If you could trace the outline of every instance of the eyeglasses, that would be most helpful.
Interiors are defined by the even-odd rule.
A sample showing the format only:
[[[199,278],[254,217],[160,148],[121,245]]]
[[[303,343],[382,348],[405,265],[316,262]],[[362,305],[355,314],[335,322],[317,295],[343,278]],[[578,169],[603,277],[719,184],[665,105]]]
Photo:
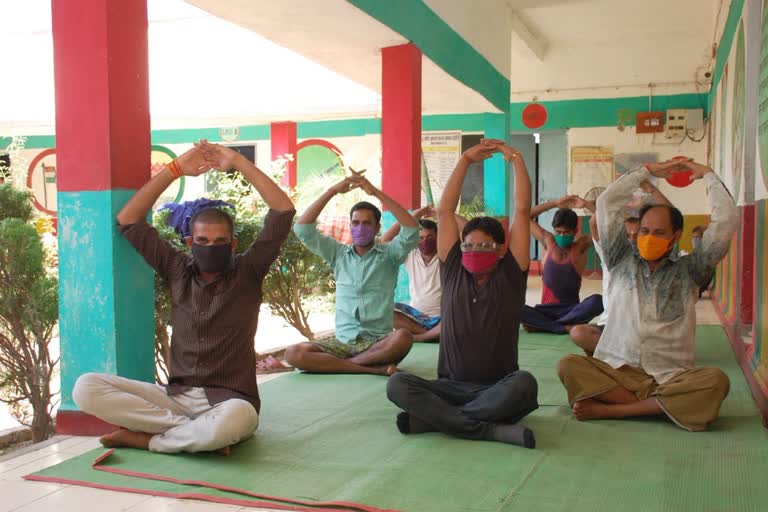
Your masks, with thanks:
[[[498,248],[498,244],[494,242],[485,242],[474,244],[468,242],[464,242],[460,244],[460,248],[462,252],[476,251],[483,252],[490,252],[494,251]]]

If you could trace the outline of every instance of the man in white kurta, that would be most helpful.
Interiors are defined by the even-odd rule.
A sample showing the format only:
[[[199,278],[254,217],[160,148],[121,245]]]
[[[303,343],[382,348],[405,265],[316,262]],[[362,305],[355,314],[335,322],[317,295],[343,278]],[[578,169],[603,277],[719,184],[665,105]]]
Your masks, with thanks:
[[[557,369],[575,416],[581,420],[665,414],[679,426],[691,431],[704,430],[718,415],[720,406],[729,391],[728,377],[719,368],[696,368],[695,361],[696,304],[698,297],[698,290],[727,251],[738,224],[738,210],[728,190],[710,168],[694,162],[677,160],[646,165],[630,172],[610,186],[597,200],[597,220],[606,264],[611,273],[610,315],[593,357],[570,355],[560,360]],[[680,258],[673,249],[682,234],[683,220],[680,211],[671,206],[649,205],[641,211],[641,225],[636,249],[627,241],[622,212],[635,189],[651,176],[664,177],[685,170],[692,171],[691,179],[704,179],[707,185],[711,214],[711,224],[702,241],[702,250]]]

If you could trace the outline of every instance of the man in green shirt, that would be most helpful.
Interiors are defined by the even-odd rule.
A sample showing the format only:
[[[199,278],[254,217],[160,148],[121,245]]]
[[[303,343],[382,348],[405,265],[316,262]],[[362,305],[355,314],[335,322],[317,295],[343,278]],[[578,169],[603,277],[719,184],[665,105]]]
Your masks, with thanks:
[[[393,330],[394,291],[400,266],[410,252],[417,246],[419,237],[419,224],[409,212],[359,174],[354,174],[332,187],[316,200],[296,222],[294,230],[298,238],[314,253],[326,260],[334,270],[336,282],[336,323],[335,335],[312,342],[293,345],[286,350],[286,361],[298,369],[320,373],[367,373],[387,376],[396,372],[396,366],[409,352],[413,341],[411,333],[405,329]],[[319,233],[316,228],[316,219],[334,195],[348,192],[356,187],[377,199],[392,212],[401,227],[400,233],[387,245],[377,243],[375,238],[380,229],[381,211],[371,203],[361,202],[352,207],[350,217],[353,245],[345,245]]]

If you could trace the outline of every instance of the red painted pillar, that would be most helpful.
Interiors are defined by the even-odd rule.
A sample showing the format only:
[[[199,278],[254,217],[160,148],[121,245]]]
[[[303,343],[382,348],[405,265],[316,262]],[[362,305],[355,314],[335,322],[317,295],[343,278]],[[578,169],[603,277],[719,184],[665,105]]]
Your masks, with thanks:
[[[382,48],[382,190],[406,208],[416,208],[420,206],[421,186],[421,97],[422,92],[421,63],[422,55],[420,49],[413,44]]]
[[[749,326],[752,324],[753,314],[754,294],[755,234],[755,205],[747,205],[742,207],[741,220],[741,244],[740,251],[741,264],[740,285],[739,289],[740,299],[739,303],[740,305],[739,319],[742,325]]]
[[[52,24],[54,48],[57,165],[61,171],[57,184],[59,191],[136,189],[150,178],[150,127],[148,70],[147,7],[145,1],[81,0],[52,0]]]
[[[287,154],[291,154],[294,160],[287,162],[286,172],[283,177],[282,183],[292,188],[296,188],[297,182],[297,124],[294,122],[275,122],[270,125],[271,155],[273,161]]]
[[[138,188],[150,179],[150,131],[148,57],[148,25],[146,0],[52,0],[52,25],[56,111],[56,141],[58,176],[59,304],[59,324],[61,355],[61,404],[56,421],[58,433],[91,435],[115,428],[77,410],[72,394],[76,379],[85,372],[102,372],[150,382],[154,381],[154,344],[153,279],[151,270],[117,230],[115,215]]]

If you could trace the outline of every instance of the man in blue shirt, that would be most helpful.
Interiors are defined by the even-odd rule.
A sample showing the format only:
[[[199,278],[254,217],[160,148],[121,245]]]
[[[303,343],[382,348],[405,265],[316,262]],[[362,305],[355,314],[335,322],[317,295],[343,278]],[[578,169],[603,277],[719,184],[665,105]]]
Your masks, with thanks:
[[[314,253],[326,260],[334,270],[336,282],[336,330],[333,336],[311,342],[294,345],[286,350],[286,361],[298,369],[320,373],[367,373],[387,376],[396,372],[396,365],[409,353],[413,340],[412,334],[405,329],[393,330],[394,291],[399,268],[411,250],[418,246],[419,224],[409,212],[359,174],[354,174],[331,188],[318,198],[296,222],[294,230],[298,238]],[[361,202],[352,207],[350,217],[353,245],[345,245],[319,233],[316,228],[316,219],[330,200],[337,194],[342,194],[358,187],[377,199],[391,211],[401,226],[400,233],[387,245],[377,243],[375,238],[380,229],[381,211],[371,203]]]

